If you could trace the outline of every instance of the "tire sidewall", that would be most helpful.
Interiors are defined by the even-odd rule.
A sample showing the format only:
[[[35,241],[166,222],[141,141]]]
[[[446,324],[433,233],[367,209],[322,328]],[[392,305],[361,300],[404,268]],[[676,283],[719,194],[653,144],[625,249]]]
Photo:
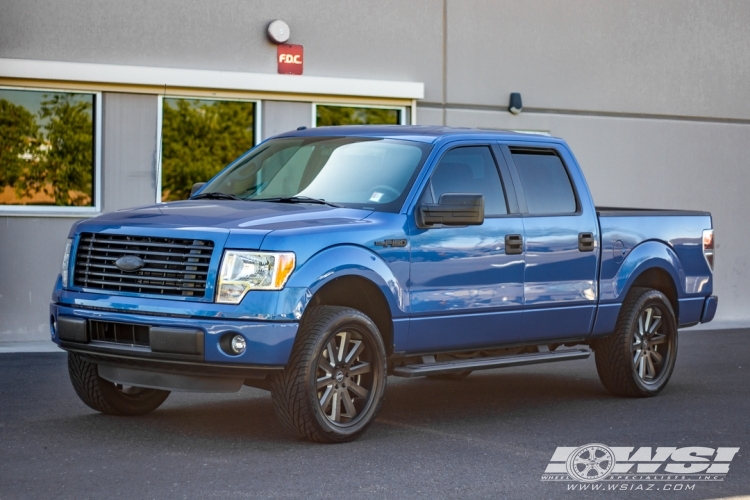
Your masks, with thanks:
[[[386,383],[386,357],[383,342],[380,334],[373,322],[365,315],[354,310],[342,311],[342,313],[331,320],[322,330],[316,340],[306,375],[306,386],[310,407],[320,429],[327,435],[335,440],[349,439],[365,431],[376,416],[382,404]],[[320,406],[317,396],[317,362],[331,337],[347,329],[356,329],[358,333],[367,337],[367,348],[373,349],[374,393],[356,421],[351,424],[339,426],[329,421]]]

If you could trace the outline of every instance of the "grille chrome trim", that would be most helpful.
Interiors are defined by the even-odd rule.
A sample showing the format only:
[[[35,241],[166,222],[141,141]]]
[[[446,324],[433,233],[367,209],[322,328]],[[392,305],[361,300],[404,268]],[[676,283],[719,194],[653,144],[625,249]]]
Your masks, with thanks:
[[[171,296],[205,297],[210,262],[214,248],[214,241],[206,240],[82,233],[75,258],[74,285],[85,288]],[[145,267],[131,272],[123,271],[115,266],[115,261],[125,255],[136,255],[144,261]]]

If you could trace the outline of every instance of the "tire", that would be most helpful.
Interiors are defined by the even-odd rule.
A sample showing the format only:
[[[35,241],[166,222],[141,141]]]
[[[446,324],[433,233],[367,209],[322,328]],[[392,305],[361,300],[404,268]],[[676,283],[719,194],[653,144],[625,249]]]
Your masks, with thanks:
[[[99,377],[97,365],[89,362],[79,355],[74,353],[68,353],[68,370],[71,382],[77,395],[86,405],[95,410],[108,415],[133,416],[147,414],[159,407],[167,398],[171,392],[162,390],[133,387],[122,387]]]
[[[628,294],[623,304],[614,333],[608,337],[597,342],[594,347],[597,371],[601,381],[607,390],[616,395],[631,397],[644,397],[655,396],[666,386],[673,372],[677,351],[677,322],[670,302],[660,291],[646,288],[634,288]]]
[[[376,416],[383,402],[386,383],[386,355],[381,334],[371,319],[357,310],[336,306],[321,306],[311,310],[303,320],[286,369],[271,380],[271,391],[276,414],[286,427],[311,441],[326,443],[352,442],[365,432]]]

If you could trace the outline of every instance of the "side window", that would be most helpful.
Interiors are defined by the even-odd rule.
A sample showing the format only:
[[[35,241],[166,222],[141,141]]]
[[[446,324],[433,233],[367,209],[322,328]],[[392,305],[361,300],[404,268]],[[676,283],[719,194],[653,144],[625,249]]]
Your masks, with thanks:
[[[525,196],[529,214],[562,214],[575,213],[577,209],[576,198],[569,178],[560,158],[552,152],[540,151],[516,150],[511,149],[512,157],[519,175]]]
[[[508,213],[506,201],[496,165],[489,148],[485,146],[472,146],[470,147],[459,147],[451,150],[443,156],[432,175],[427,191],[423,196],[423,200],[438,202],[443,193],[474,193],[483,195],[485,204],[485,216],[503,215]]]

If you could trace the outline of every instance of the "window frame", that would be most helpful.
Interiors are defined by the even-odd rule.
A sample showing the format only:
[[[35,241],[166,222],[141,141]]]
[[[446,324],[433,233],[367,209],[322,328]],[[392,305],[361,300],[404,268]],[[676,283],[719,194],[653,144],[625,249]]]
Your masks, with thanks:
[[[88,207],[72,206],[40,205],[10,205],[0,204],[0,216],[47,216],[51,217],[60,216],[64,217],[79,216],[94,216],[102,214],[102,92],[90,90],[72,90],[64,88],[58,88],[0,85],[0,89],[4,90],[61,93],[94,95],[94,100],[92,114],[94,128],[93,130],[94,138],[92,193],[93,205]]]
[[[157,101],[157,122],[156,133],[157,137],[156,152],[156,166],[155,171],[156,179],[156,204],[169,203],[162,200],[162,165],[163,143],[162,131],[163,125],[163,103],[164,99],[202,100],[210,101],[235,101],[252,103],[255,105],[254,112],[254,125],[253,130],[254,140],[251,149],[255,147],[262,142],[261,134],[262,132],[262,101],[258,99],[232,98],[217,96],[194,96],[178,94],[159,94]],[[224,165],[222,169],[227,166],[229,165]]]
[[[334,102],[313,102],[311,105],[311,118],[312,128],[317,128],[317,107],[320,106],[341,107],[350,108],[378,109],[395,110],[400,111],[400,117],[398,125],[408,125],[406,117],[406,112],[407,106],[389,105],[367,104],[338,103]]]

